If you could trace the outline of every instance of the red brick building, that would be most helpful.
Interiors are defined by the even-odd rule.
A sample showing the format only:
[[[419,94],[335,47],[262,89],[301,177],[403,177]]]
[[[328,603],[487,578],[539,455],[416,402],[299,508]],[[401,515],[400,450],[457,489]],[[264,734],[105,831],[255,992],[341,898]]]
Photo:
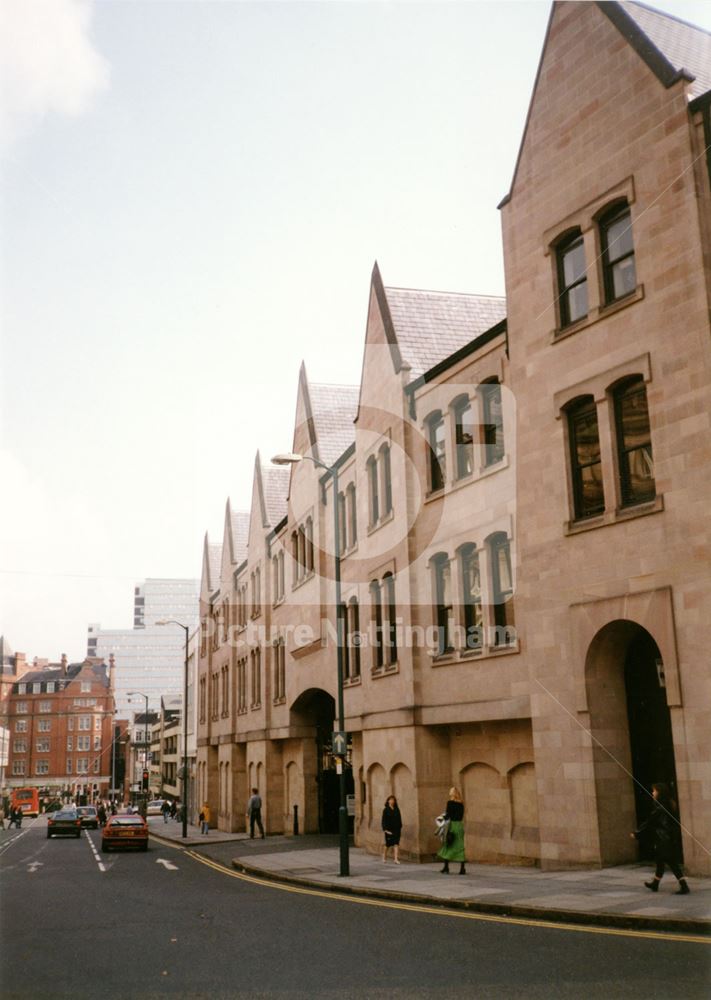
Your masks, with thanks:
[[[8,700],[9,748],[6,784],[8,788],[37,787],[43,795],[52,796],[65,792],[73,796],[86,795],[89,799],[108,795],[112,775],[113,667],[95,659],[88,659],[81,663],[69,664],[63,655],[60,663],[29,671],[13,685]]]

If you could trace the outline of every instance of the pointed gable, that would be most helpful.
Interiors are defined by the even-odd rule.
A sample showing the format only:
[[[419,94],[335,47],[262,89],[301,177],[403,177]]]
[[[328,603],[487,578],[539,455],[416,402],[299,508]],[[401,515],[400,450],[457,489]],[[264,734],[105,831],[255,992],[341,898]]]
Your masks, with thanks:
[[[273,527],[283,519],[287,512],[290,471],[288,467],[264,466],[261,468],[264,506],[266,517],[266,526]]]
[[[201,598],[207,602],[211,594],[219,588],[222,551],[222,545],[208,542],[210,541],[207,532],[204,537],[201,582]]]
[[[309,399],[315,427],[319,458],[327,464],[332,465],[355,440],[354,422],[357,406],[359,390],[357,386],[313,383],[309,385]]]
[[[229,497],[225,509],[225,515],[221,556],[221,581],[228,586],[229,577],[235,568],[247,559],[249,531],[249,512],[232,510]]]

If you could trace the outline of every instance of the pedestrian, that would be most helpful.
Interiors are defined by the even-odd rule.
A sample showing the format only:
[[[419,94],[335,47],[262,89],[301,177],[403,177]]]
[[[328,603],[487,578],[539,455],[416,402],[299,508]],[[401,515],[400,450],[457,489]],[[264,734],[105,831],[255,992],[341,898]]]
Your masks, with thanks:
[[[15,825],[17,829],[21,829],[23,814],[21,808],[17,807],[15,811]]]
[[[452,787],[449,792],[448,799],[444,815],[449,822],[449,825],[445,840],[437,856],[445,863],[440,873],[449,874],[449,861],[460,861],[460,875],[466,874],[465,863],[464,830],[463,818],[464,814],[464,807],[461,793],[458,788]]]
[[[393,848],[394,863],[399,865],[399,848],[402,826],[402,818],[395,795],[390,795],[387,799],[383,810],[381,826],[384,832],[383,863],[387,862],[387,854],[389,847]]]
[[[171,819],[175,819],[178,809],[176,800],[172,800],[170,807],[170,815]]]
[[[106,824],[107,816],[106,808],[103,802],[101,802],[98,808],[97,813],[100,826],[102,827]]]
[[[4,804],[0,801],[0,829],[5,830],[4,822],[5,818],[5,813]]]
[[[665,783],[660,782],[652,784],[652,794],[654,801],[651,812],[647,818],[631,836],[638,839],[642,832],[650,832],[653,837],[656,869],[652,880],[643,884],[653,892],[657,892],[667,864],[678,880],[679,886],[676,894],[688,894],[690,890],[682,871],[679,829],[679,824],[676,815],[676,804],[671,796],[669,788]]]
[[[204,803],[199,817],[201,833],[208,836],[211,816],[208,803]]]
[[[252,794],[248,802],[247,809],[247,817],[249,818],[250,832],[250,839],[254,838],[255,823],[258,826],[262,839],[266,839],[261,816],[262,800],[256,787],[252,789]]]
[[[171,805],[169,801],[165,800],[161,806],[161,810],[164,820],[164,824],[167,824],[169,816],[171,813]]]

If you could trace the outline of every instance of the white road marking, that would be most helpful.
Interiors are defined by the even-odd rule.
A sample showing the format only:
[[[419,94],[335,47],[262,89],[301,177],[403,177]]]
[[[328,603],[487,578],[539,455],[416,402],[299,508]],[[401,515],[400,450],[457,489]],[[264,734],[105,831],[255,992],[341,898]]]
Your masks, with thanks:
[[[105,872],[107,870],[106,867],[102,861],[93,841],[88,832],[89,831],[85,831],[87,841],[88,841],[99,869],[101,872]]]
[[[165,859],[156,859],[156,863],[164,866],[168,870],[179,870],[177,866],[173,864],[169,861]]]
[[[38,868],[43,866],[42,862],[34,861],[28,866],[27,871],[33,874]]]

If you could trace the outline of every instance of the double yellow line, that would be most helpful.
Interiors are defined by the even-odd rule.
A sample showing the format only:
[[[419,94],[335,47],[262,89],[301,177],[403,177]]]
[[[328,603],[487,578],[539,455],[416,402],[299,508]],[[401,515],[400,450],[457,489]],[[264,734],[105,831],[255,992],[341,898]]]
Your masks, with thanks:
[[[360,905],[432,915],[449,918],[567,931],[582,933],[646,939],[669,942],[678,942],[711,945],[711,937],[684,934],[609,928],[590,925],[582,925],[544,920],[502,916],[447,909],[431,906],[376,899],[333,891],[290,885],[236,871],[191,850],[183,849],[183,853],[194,860],[230,877],[249,883],[276,890]]]

